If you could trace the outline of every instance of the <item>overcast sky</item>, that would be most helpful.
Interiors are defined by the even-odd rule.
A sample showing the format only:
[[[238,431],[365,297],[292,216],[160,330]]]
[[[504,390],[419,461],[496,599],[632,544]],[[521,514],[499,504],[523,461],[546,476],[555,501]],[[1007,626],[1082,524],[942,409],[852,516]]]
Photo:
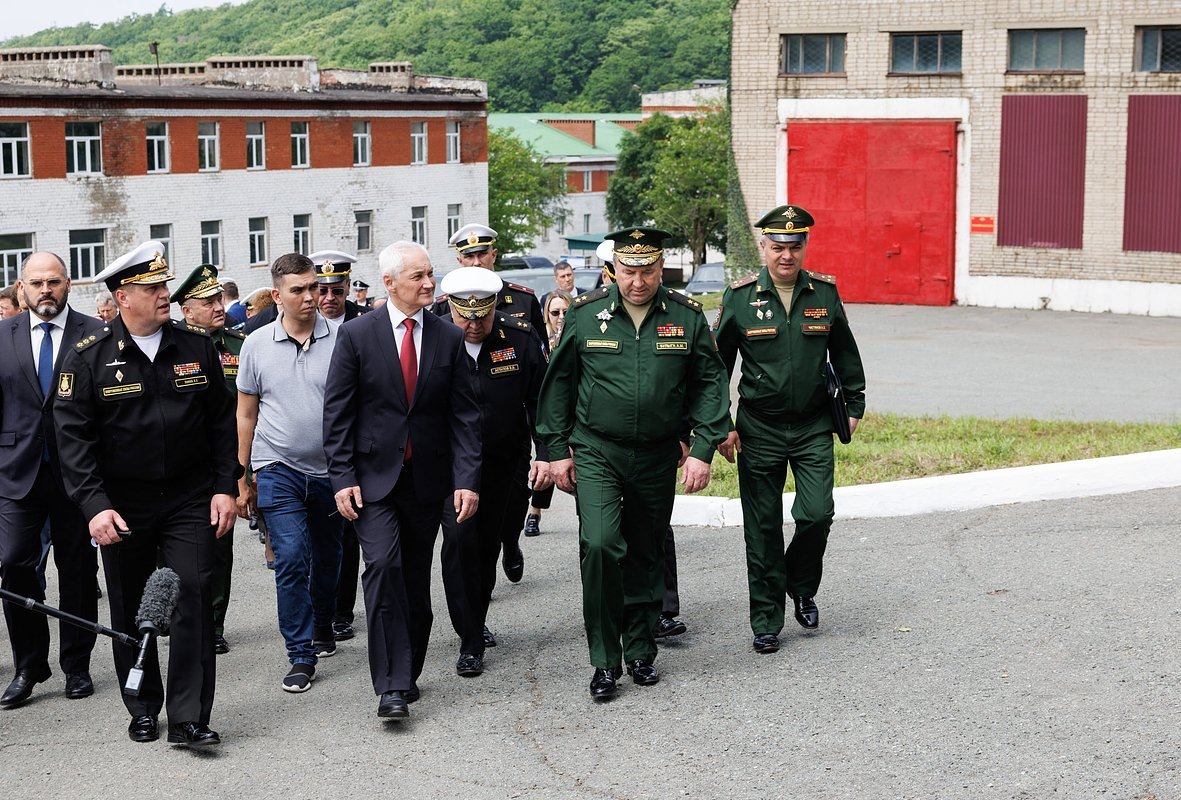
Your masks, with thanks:
[[[214,7],[228,3],[239,4],[246,0],[102,0],[98,3],[93,0],[6,0],[2,21],[0,21],[0,39],[30,34],[48,27],[70,27],[82,22],[87,22],[99,24],[114,21],[133,13],[154,14],[163,4],[175,12],[198,7]]]

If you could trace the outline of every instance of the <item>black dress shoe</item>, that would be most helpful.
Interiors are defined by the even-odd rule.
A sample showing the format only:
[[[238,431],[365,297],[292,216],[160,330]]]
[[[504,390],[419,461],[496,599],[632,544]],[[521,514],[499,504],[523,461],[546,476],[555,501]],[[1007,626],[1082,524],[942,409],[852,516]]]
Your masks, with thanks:
[[[17,671],[12,681],[0,698],[0,707],[13,708],[20,706],[29,699],[36,684],[43,682],[51,676],[51,672],[48,668],[42,671],[23,669]]]
[[[753,646],[755,651],[762,654],[775,653],[780,647],[780,643],[776,634],[759,634],[754,637]]]
[[[473,677],[482,674],[483,670],[483,663],[481,655],[471,654],[461,654],[457,662],[456,667],[457,674],[464,677]]]
[[[631,661],[627,668],[628,674],[632,676],[633,682],[638,685],[647,686],[656,684],[660,678],[658,671],[651,661],[640,659]]]
[[[687,630],[686,625],[678,619],[671,617],[661,616],[658,621],[654,630],[654,634],[655,638],[662,638],[676,636],[684,634]]]
[[[412,704],[421,698],[421,692],[417,684],[413,684],[411,688],[403,692],[403,696],[407,704]]]
[[[506,545],[502,560],[502,565],[505,576],[513,583],[517,583],[523,578],[524,560],[523,553],[518,545],[514,545],[510,547]]]
[[[540,535],[540,514],[528,514],[523,531],[525,536],[532,537]]]
[[[377,715],[382,718],[393,719],[404,719],[409,717],[409,712],[408,705],[403,692],[395,690],[382,693],[378,708]]]
[[[207,724],[196,722],[185,722],[169,725],[167,739],[169,743],[192,747],[200,747],[216,745],[220,744],[220,738],[218,734],[210,729]]]
[[[355,637],[355,631],[353,625],[346,621],[338,621],[332,623],[333,636],[336,641],[344,641],[349,640]]]
[[[138,742],[149,742],[156,741],[159,737],[158,719],[154,716],[148,715],[133,716],[128,729],[128,734],[131,741]]]
[[[227,641],[223,635],[215,635],[214,640],[214,645],[213,649],[215,654],[219,655],[228,653],[230,649]]]
[[[67,675],[65,687],[65,694],[68,699],[82,699],[90,696],[94,694],[94,686],[90,675],[86,672],[82,672]]]
[[[819,617],[819,611],[812,597],[793,597],[795,609],[794,614],[796,621],[803,627],[807,629],[814,629],[818,627]]]
[[[485,626],[482,633],[484,646],[487,647],[497,647],[497,641],[493,632],[486,626]]]
[[[595,669],[589,688],[591,696],[597,700],[607,699],[614,696],[617,690],[617,681],[621,674],[621,670],[618,666],[610,669],[599,668]]]

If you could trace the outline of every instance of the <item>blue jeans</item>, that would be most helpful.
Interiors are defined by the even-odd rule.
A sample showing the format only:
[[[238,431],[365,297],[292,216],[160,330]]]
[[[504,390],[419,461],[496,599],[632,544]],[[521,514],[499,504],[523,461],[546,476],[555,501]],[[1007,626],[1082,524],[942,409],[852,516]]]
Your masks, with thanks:
[[[313,644],[315,634],[330,638],[339,578],[342,549],[342,520],[336,513],[334,495],[328,478],[310,476],[275,462],[257,471],[258,509],[268,528],[274,557],[279,629],[284,638],[290,663],[315,665],[318,659]]]

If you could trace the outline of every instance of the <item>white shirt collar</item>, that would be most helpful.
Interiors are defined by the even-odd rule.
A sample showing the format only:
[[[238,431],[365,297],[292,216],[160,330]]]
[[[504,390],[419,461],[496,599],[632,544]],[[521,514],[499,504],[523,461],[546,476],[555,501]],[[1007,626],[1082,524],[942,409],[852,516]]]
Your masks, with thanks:
[[[30,323],[32,327],[39,327],[44,322],[48,322],[52,325],[64,330],[67,316],[70,310],[68,304],[65,304],[59,314],[47,320],[43,320],[31,311],[29,312],[30,316]]]

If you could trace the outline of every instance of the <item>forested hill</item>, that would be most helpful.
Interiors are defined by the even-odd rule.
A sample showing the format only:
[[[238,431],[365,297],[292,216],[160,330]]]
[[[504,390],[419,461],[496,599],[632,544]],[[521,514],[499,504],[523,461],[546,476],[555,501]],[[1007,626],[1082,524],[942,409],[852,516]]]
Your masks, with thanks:
[[[151,63],[148,42],[158,41],[161,62],[198,61],[214,55],[305,54],[317,57],[320,67],[365,68],[370,61],[410,60],[418,73],[487,79],[493,109],[503,111],[538,111],[618,112],[639,110],[639,91],[687,87],[694,78],[725,78],[728,74],[729,0],[251,0],[243,4],[173,13],[163,6],[155,15],[132,15],[117,22],[95,27],[85,23],[69,28],[54,28],[3,42],[5,47],[99,44],[111,46],[116,64]]]

